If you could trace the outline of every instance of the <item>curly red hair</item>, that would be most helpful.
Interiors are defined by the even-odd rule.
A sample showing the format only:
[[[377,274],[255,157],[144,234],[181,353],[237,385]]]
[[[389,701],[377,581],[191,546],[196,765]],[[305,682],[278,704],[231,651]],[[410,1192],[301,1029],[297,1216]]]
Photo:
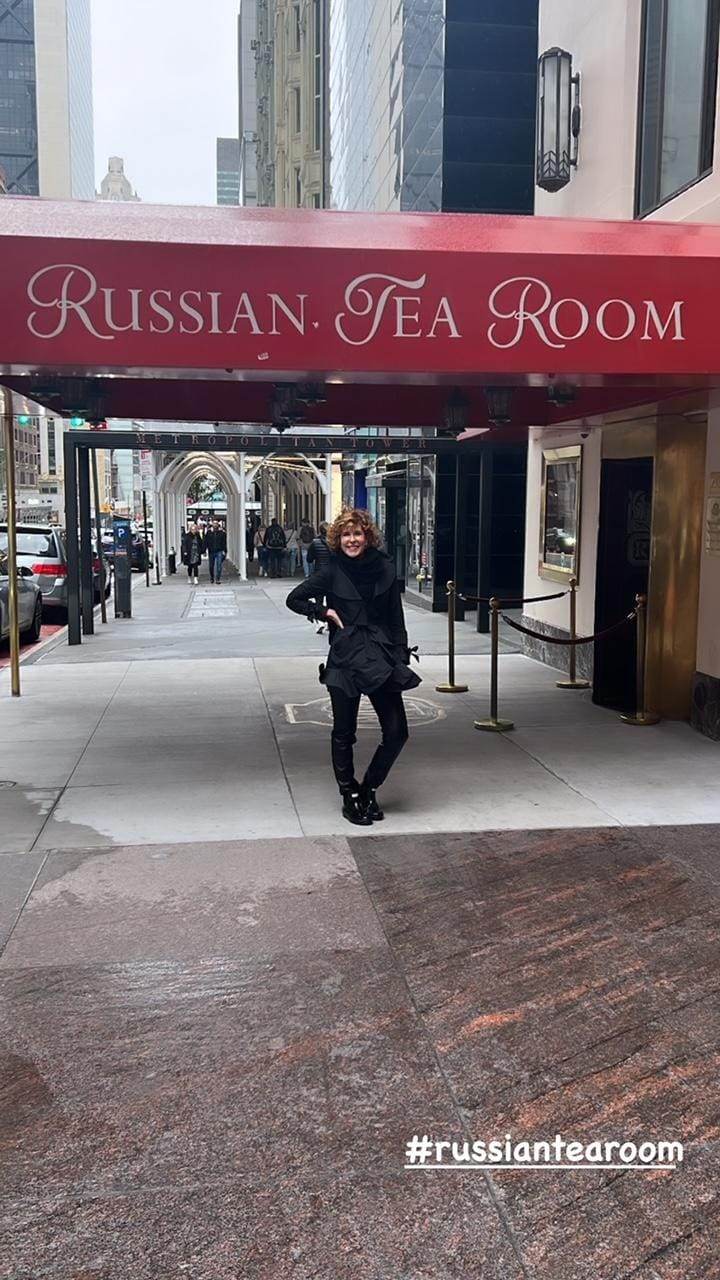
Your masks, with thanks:
[[[376,548],[380,546],[382,541],[380,531],[367,510],[354,509],[344,509],[328,529],[327,542],[333,552],[338,552],[341,547],[341,534],[351,528],[360,528],[365,535],[367,546]]]

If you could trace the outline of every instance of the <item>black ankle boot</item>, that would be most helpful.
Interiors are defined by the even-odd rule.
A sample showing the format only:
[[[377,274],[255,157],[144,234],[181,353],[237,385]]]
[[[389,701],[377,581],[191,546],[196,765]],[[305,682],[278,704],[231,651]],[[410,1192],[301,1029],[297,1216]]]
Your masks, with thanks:
[[[372,821],[379,821],[384,819],[384,813],[377,802],[375,789],[369,787],[364,781],[360,788],[360,801],[365,811]]]
[[[372,824],[372,819],[368,814],[365,809],[358,791],[345,791],[341,793],[343,799],[342,814],[347,820],[356,825],[368,826]]]

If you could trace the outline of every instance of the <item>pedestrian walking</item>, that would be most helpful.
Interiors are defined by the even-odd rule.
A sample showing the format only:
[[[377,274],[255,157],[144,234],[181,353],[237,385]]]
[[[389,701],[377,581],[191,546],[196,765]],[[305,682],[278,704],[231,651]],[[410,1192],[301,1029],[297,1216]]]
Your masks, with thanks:
[[[312,566],[312,570],[315,571],[323,567],[329,563],[331,552],[328,544],[327,537],[329,526],[327,522],[321,522],[319,526],[319,531],[317,536],[312,540],[308,552],[308,563]]]
[[[267,526],[261,523],[256,530],[254,534],[254,546],[257,552],[258,562],[258,577],[268,576],[269,552],[264,543]]]
[[[301,525],[298,536],[299,547],[304,575],[307,579],[311,571],[310,565],[308,561],[308,553],[315,536],[315,532],[313,526],[307,521]]]
[[[203,540],[196,523],[192,522],[185,537],[182,556],[183,562],[187,567],[190,585],[196,586],[198,582],[199,570],[203,553]]]
[[[246,521],[245,539],[246,547],[246,554],[248,562],[252,562],[254,558],[255,546],[255,528],[252,517],[248,517]]]
[[[420,677],[410,669],[411,652],[408,643],[399,582],[391,559],[379,549],[380,533],[367,512],[355,509],[343,512],[328,531],[328,562],[290,592],[285,603],[293,612],[328,623],[330,643],[328,662],[320,666],[320,680],[329,690],[333,715],[331,746],[333,771],[341,794],[343,816],[353,824],[366,826],[385,817],[375,795],[407,741],[408,729],[402,693],[419,685]],[[360,784],[356,779],[353,750],[361,695],[367,695],[377,715],[383,736]]]
[[[270,526],[266,530],[263,542],[269,553],[269,576],[274,578],[282,576],[282,560],[286,545],[285,534],[277,518],[272,518]]]
[[[208,558],[210,577],[211,583],[220,584],[221,580],[223,563],[227,556],[227,534],[216,518],[205,536],[204,548]]]
[[[286,548],[288,560],[288,566],[289,576],[294,577],[297,569],[299,554],[299,544],[298,533],[295,528],[290,528],[285,530],[286,538]]]

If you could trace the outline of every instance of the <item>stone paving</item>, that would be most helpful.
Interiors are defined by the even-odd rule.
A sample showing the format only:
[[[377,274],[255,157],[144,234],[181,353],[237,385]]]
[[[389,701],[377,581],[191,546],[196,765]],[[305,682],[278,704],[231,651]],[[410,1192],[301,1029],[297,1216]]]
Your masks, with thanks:
[[[424,657],[410,745],[383,793],[388,819],[365,833],[341,823],[327,765],[327,721],[313,653],[289,653],[271,628],[259,653],[215,655],[214,619],[184,617],[188,603],[162,587],[153,600],[154,620],[115,626],[74,652],[51,646],[23,668],[24,698],[13,702],[0,675],[0,777],[17,784],[0,792],[0,1280],[493,1280],[712,1280],[720,1275],[720,809],[717,748],[681,724],[634,732],[580,696],[557,692],[552,672],[515,654],[501,659],[504,707],[519,727],[507,738],[478,734],[471,725],[486,701],[487,655],[468,653],[459,660],[469,693],[444,699],[433,690],[444,666],[439,656]],[[503,1137],[682,1141],[685,1157],[674,1171],[406,1171],[405,1143],[416,1133],[459,1142]],[[361,727],[360,752],[372,750],[372,725]]]

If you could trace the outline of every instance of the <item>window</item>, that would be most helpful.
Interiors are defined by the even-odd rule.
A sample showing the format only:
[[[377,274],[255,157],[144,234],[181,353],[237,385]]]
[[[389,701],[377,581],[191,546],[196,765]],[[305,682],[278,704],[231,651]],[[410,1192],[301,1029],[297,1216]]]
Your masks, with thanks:
[[[643,16],[643,41],[640,92],[638,179],[636,215],[643,216],[709,172],[713,165],[715,113],[720,25],[720,0],[645,0]]]
[[[295,207],[302,207],[302,188],[301,171],[300,167],[295,167],[294,171],[295,187]]]
[[[299,86],[292,89],[292,112],[293,132],[298,135],[301,131],[301,92]]]
[[[48,474],[56,474],[56,448],[55,423],[52,419],[47,422],[48,467]]]
[[[293,51],[298,54],[301,50],[301,37],[302,33],[301,20],[301,10],[299,2],[293,5],[291,20],[292,22],[292,31]]]
[[[321,205],[320,194],[316,191],[312,196],[312,207],[315,209],[320,209]]]

